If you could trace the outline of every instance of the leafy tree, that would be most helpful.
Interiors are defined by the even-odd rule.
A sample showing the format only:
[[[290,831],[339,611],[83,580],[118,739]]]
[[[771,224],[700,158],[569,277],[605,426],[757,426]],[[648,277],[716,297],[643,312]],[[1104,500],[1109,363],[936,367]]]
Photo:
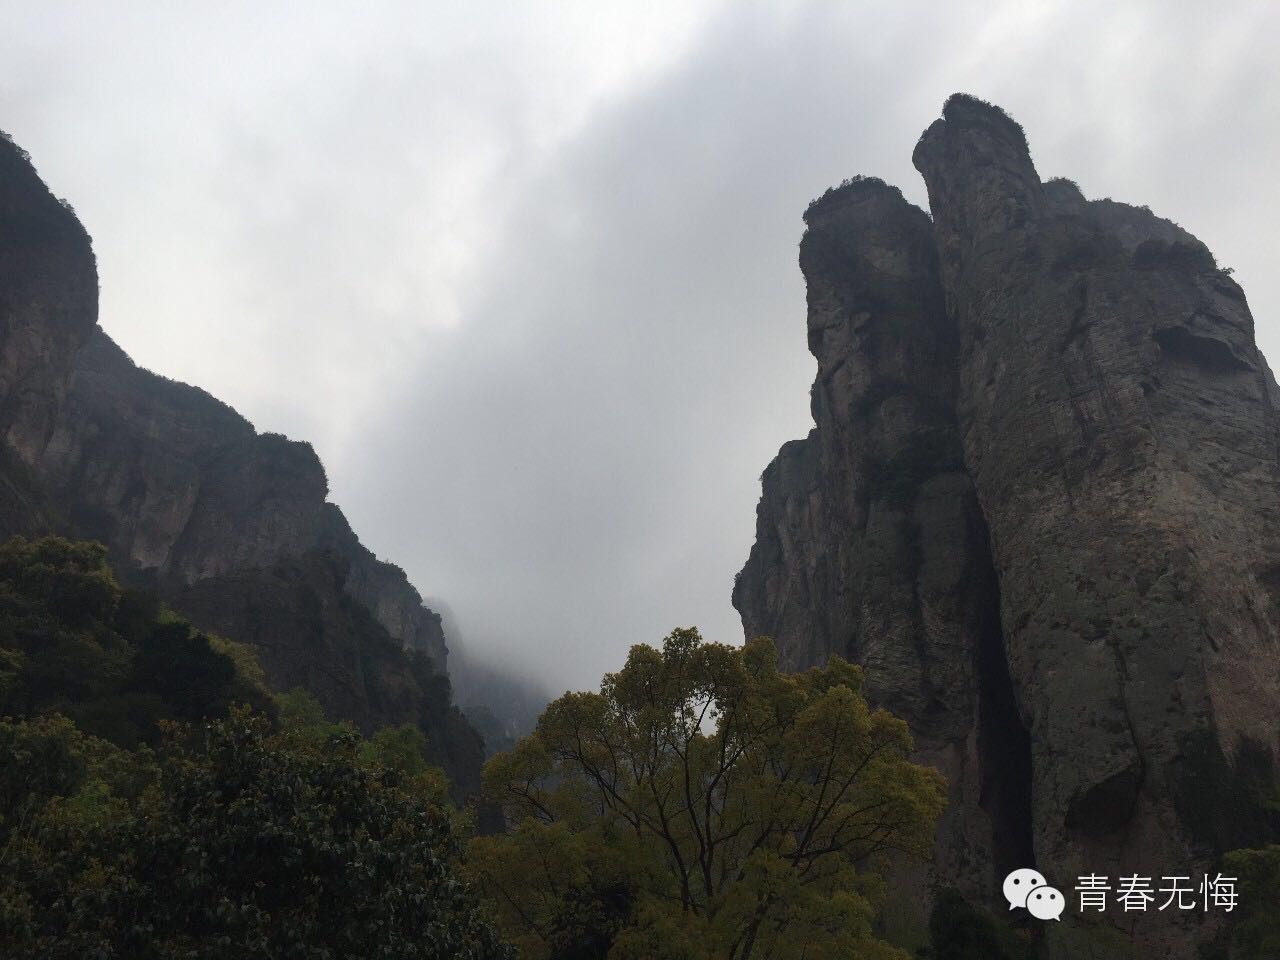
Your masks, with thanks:
[[[365,742],[349,724],[328,722],[315,699],[301,690],[269,698],[260,666],[248,647],[198,632],[147,594],[121,589],[110,572],[102,546],[51,538],[29,541],[18,538],[0,547],[0,889],[0,956],[19,958],[339,958],[506,958],[510,953],[479,911],[476,897],[457,874],[467,816],[448,806],[444,775],[427,764],[429,745],[421,732],[409,726],[379,731]],[[236,703],[255,704],[257,716]]]
[[[1274,844],[1262,848],[1231,851],[1224,858],[1223,874],[1238,877],[1238,905],[1230,927],[1230,960],[1264,960],[1280,956],[1280,879],[1280,845]]]
[[[105,562],[105,547],[50,538],[29,542],[19,536],[0,547],[0,647],[5,648],[11,665],[2,712],[18,715],[69,711],[77,705],[107,697],[124,685],[132,655],[127,642],[110,628],[121,594]]]
[[[4,851],[6,874],[0,884],[0,954],[13,957],[70,958],[308,958],[371,957],[386,960],[478,960],[509,955],[479,910],[474,894],[454,873],[460,846],[447,811],[417,794],[410,777],[394,769],[358,763],[359,738],[343,731],[321,745],[271,732],[266,719],[236,711],[207,727],[204,743],[194,748],[176,725],[159,754],[159,781],[131,805],[117,806],[110,816],[86,816],[69,797],[45,804],[34,830],[10,843]]]
[[[419,796],[443,807],[449,807],[448,781],[442,770],[427,763],[428,747],[427,737],[416,727],[407,724],[396,727],[380,729],[359,744],[354,755],[356,762],[371,770],[389,769],[405,777],[405,782]],[[323,751],[327,744],[345,742],[359,736],[350,723],[328,721],[320,704],[313,695],[300,687],[274,695],[283,742],[300,743],[309,749]],[[471,827],[469,814],[453,810],[456,828],[463,832]]]
[[[473,869],[494,903],[500,924],[525,957],[694,958],[724,960],[904,956],[872,934],[872,921],[881,891],[875,868],[892,850],[921,855],[930,845],[933,825],[944,804],[943,780],[937,772],[908,762],[911,744],[905,723],[861,699],[861,670],[834,656],[826,667],[795,676],[778,672],[773,643],[760,638],[741,648],[703,643],[696,630],[676,630],[657,648],[636,645],[622,670],[606,676],[599,693],[569,693],[547,707],[533,734],[485,766],[486,792],[504,808],[512,832],[473,840]]]
[[[151,595],[122,589],[113,577],[102,545],[50,537],[30,541],[18,536],[0,547],[0,715],[27,716],[62,714],[73,719],[81,729],[126,747],[158,740],[160,721],[224,716],[232,703],[247,703],[268,710],[271,703],[258,665],[246,647],[202,634],[164,608]]]
[[[64,716],[50,716],[26,721],[0,720],[0,848],[16,834],[20,837],[29,835],[45,806],[52,800],[83,795],[76,808],[83,810],[92,798],[105,803],[107,797],[137,797],[154,778],[154,769],[149,754],[124,751],[105,741],[85,734]]]
[[[974,906],[960,893],[952,888],[939,891],[929,918],[930,949],[927,955],[931,960],[1027,960],[1031,954],[1029,945],[1021,940],[1008,926],[996,920],[986,911]]]

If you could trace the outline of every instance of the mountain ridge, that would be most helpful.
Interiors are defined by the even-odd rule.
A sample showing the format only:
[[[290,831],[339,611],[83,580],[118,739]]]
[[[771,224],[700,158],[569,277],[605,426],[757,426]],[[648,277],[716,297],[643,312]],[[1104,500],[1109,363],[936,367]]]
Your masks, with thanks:
[[[399,567],[381,561],[359,541],[339,507],[329,501],[325,470],[310,444],[259,431],[235,410],[208,392],[139,368],[98,324],[96,265],[89,236],[68,205],[54,197],[38,176],[27,155],[6,136],[0,145],[0,534],[56,533],[102,541],[121,580],[153,591],[200,627],[255,644],[273,687],[308,687],[332,718],[351,720],[365,731],[409,721],[426,730],[435,762],[447,768],[458,800],[478,791],[482,741],[453,704],[447,672],[448,651],[440,621]]]

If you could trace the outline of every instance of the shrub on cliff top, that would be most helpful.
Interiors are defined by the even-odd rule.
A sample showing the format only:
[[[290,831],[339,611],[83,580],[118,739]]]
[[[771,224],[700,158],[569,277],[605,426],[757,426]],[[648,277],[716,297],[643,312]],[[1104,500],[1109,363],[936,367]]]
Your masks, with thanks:
[[[1029,149],[1025,133],[1021,125],[999,106],[967,93],[956,92],[948,98],[943,107],[943,118],[949,121],[962,114],[970,118],[975,118],[996,128],[1012,134],[1025,149]]]
[[[880,189],[891,192],[902,199],[901,190],[874,176],[857,175],[844,179],[837,187],[830,187],[819,197],[811,201],[803,215],[804,223],[809,224],[812,215],[835,205],[837,201],[858,191]]]

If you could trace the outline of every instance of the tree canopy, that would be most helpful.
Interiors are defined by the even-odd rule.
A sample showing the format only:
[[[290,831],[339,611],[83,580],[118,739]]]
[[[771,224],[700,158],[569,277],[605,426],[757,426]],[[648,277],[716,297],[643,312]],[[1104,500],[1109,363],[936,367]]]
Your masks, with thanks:
[[[251,651],[236,643],[206,635],[163,608],[151,594],[123,589],[114,578],[101,544],[48,537],[31,541],[18,536],[0,546],[0,716],[66,715],[83,730],[127,747],[158,740],[162,720],[198,721],[206,717],[225,716],[232,703],[246,703],[267,711],[271,699]]]
[[[772,642],[760,638],[741,648],[703,642],[696,630],[676,630],[659,649],[636,645],[622,670],[605,677],[599,693],[569,693],[547,707],[533,734],[488,762],[485,791],[504,808],[510,832],[473,841],[472,867],[495,902],[499,924],[527,958],[716,958],[722,960],[904,956],[872,935],[872,920],[882,887],[876,872],[888,854],[921,855],[928,849],[945,796],[939,773],[908,761],[911,743],[905,723],[883,710],[871,710],[861,695],[861,670],[839,658],[799,676],[779,673]]]
[[[98,544],[15,538],[0,551],[0,957],[201,960],[370,957],[391,960],[502,960],[511,953],[481,910],[479,898],[458,873],[471,818],[448,805],[445,776],[427,763],[428,743],[413,725],[382,729],[363,740],[350,724],[330,722],[306,690],[270,696],[251,648],[204,634],[145,595],[119,587]]]
[[[454,820],[439,802],[440,786],[421,779],[420,758],[408,760],[407,769],[384,765],[382,750],[362,762],[360,739],[341,730],[323,741],[271,731],[265,718],[234,710],[230,717],[210,723],[198,744],[175,725],[155,756],[154,780],[136,797],[118,797],[101,781],[83,775],[115,747],[90,743],[65,721],[43,721],[44,729],[28,730],[0,724],[0,746],[37,746],[61,756],[54,796],[12,832],[3,852],[6,874],[0,884],[0,941],[6,956],[57,958],[338,958],[355,956],[393,960],[498,960],[509,954],[481,912],[475,894],[454,873],[461,846]],[[10,782],[8,763],[2,784],[10,794],[22,788]],[[390,755],[403,753],[392,741]]]

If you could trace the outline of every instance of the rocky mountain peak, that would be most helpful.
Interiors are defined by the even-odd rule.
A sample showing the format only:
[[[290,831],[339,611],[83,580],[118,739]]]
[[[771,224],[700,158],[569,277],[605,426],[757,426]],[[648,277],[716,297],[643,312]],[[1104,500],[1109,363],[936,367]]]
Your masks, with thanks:
[[[919,755],[946,773],[952,791],[929,878],[901,868],[902,902],[927,903],[929,889],[956,887],[981,905],[997,906],[1003,871],[1034,862],[1047,876],[1211,871],[1222,851],[1277,837],[1280,825],[1265,798],[1280,796],[1280,526],[1280,391],[1257,348],[1245,296],[1200,241],[1144,208],[1087,199],[1071,181],[1040,182],[1021,128],[998,107],[956,94],[921,137],[912,157],[927,186],[933,220],[877,180],[850,180],[810,207],[800,258],[808,289],[808,337],[818,364],[810,437],[786,444],[764,474],[755,545],[733,593],[748,635],[773,635],[786,665],[798,670],[838,653],[865,665],[869,694],[910,721]],[[1117,932],[1118,955],[1194,957],[1196,942],[1213,938],[1213,918],[1168,918]],[[1048,957],[1103,956],[1089,931],[1063,923],[1046,932]]]
[[[70,208],[47,190],[24,152],[5,137],[0,142],[0,535],[56,533],[106,544],[115,573],[130,586],[150,590],[202,629],[252,644],[274,688],[304,687],[316,696],[331,718],[350,720],[367,732],[389,724],[414,723],[426,731],[435,762],[449,770],[458,799],[476,790],[483,744],[452,702],[441,617],[428,608],[401,568],[381,561],[361,544],[337,505],[330,503],[324,467],[311,444],[257,431],[242,415],[204,391],[143,370],[97,325],[97,272],[89,237]]]

